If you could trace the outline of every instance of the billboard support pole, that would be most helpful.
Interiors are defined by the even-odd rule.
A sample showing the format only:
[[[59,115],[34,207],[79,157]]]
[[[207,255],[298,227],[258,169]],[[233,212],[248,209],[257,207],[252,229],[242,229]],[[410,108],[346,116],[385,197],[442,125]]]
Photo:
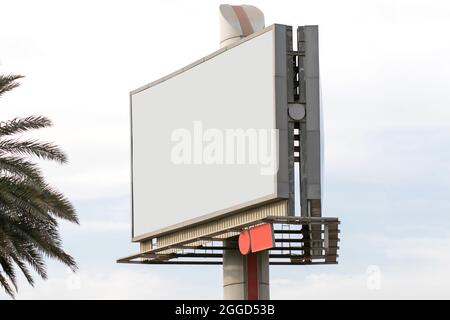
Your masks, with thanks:
[[[269,255],[267,250],[261,252],[248,254],[244,256],[239,252],[237,238],[230,238],[225,241],[225,246],[228,250],[224,250],[223,259],[223,298],[226,300],[267,300],[270,298],[269,279]]]

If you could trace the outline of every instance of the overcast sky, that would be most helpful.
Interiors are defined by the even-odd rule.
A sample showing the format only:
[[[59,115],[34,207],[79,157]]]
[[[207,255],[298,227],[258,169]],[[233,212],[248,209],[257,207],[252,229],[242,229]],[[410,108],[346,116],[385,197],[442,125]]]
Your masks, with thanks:
[[[320,60],[325,132],[325,198],[323,215],[341,218],[340,262],[337,266],[271,267],[271,298],[450,298],[450,216],[450,169],[450,127],[449,58],[450,3],[446,1],[332,1],[297,1],[251,1],[265,13],[266,25],[276,23],[294,25],[318,24],[320,35]],[[35,114],[48,116],[55,124],[53,128],[36,132],[33,136],[56,142],[68,153],[70,163],[64,166],[43,163],[47,179],[75,203],[82,226],[62,225],[64,246],[78,261],[81,270],[74,276],[58,263],[50,263],[49,281],[38,281],[33,289],[22,279],[18,299],[105,298],[205,298],[220,299],[222,295],[222,269],[217,266],[152,266],[116,265],[115,259],[138,251],[138,245],[130,243],[129,109],[129,91],[178,69],[218,49],[218,1],[40,1],[0,0],[0,73],[18,73],[26,76],[21,87],[5,95],[0,101],[0,120]],[[367,284],[373,269],[380,274],[381,285],[377,290]]]

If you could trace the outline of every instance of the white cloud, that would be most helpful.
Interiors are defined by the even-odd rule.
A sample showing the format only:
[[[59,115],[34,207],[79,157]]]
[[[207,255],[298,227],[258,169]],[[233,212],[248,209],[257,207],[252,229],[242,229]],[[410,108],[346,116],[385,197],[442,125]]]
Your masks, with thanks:
[[[108,269],[91,267],[79,271],[75,274],[63,267],[52,268],[49,279],[45,281],[37,279],[35,287],[29,286],[24,279],[20,277],[19,291],[15,299],[55,299],[59,300],[78,299],[96,300],[101,299],[208,299],[221,299],[222,295],[221,279],[220,275],[209,267],[200,267],[204,270],[185,266],[183,272],[192,275],[187,277],[175,272],[173,273],[157,266],[117,265],[113,268]],[[0,299],[11,299],[0,291]]]
[[[354,272],[337,267],[331,272],[309,272],[302,277],[283,278],[279,277],[272,279],[272,297],[279,299],[450,299],[450,276],[448,272],[448,265],[450,265],[450,237],[446,236],[397,238],[375,233],[351,239],[368,248],[367,257],[350,257],[346,254],[346,258],[351,260],[343,262]],[[379,268],[380,285],[378,290],[368,284],[374,274],[367,269],[373,266]],[[362,261],[380,262],[380,265],[368,264],[361,269]],[[369,252],[373,248],[380,250],[382,254],[375,256],[376,252]],[[350,267],[354,263],[356,267]]]
[[[392,261],[396,262],[413,261],[412,265],[419,263],[419,262],[431,266],[442,266],[447,267],[450,263],[450,238],[432,238],[417,236],[419,237],[413,237],[409,236],[409,237],[394,240],[389,238],[381,237],[373,242],[378,243],[379,246],[384,246],[386,257]]]
[[[275,299],[375,299],[450,299],[450,279],[447,268],[443,266],[432,272],[424,272],[420,269],[415,271],[393,272],[386,271],[381,268],[379,289],[370,289],[367,284],[369,275],[364,270],[359,273],[339,274],[341,273],[311,273],[299,280],[295,279],[281,279],[276,281],[272,281],[271,288],[271,297]]]
[[[177,284],[169,279],[163,279],[157,273],[134,270],[130,269],[128,270],[110,271],[102,272],[101,270],[93,271],[84,271],[74,274],[69,271],[45,281],[39,281],[34,289],[25,283],[21,284],[19,293],[17,299],[128,299],[165,299],[174,298],[172,295],[176,292]]]
[[[81,225],[70,224],[68,223],[64,223],[64,230],[76,232],[98,232],[96,233],[105,232],[130,231],[130,223],[128,222],[113,221],[105,220],[90,220],[86,219],[81,222]]]

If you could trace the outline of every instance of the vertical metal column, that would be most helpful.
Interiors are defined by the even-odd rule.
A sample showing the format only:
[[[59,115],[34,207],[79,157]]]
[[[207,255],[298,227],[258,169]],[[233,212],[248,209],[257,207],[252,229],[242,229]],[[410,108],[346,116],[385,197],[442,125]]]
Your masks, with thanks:
[[[300,148],[303,159],[301,162],[301,180],[302,192],[307,203],[302,203],[302,216],[306,216],[321,217],[321,171],[320,116],[320,102],[318,40],[318,26],[305,26],[298,28],[297,32],[298,36],[298,51],[303,54],[299,57],[299,71],[300,103],[305,103],[306,109],[306,118],[300,123],[301,146]]]
[[[319,53],[318,30],[318,26],[304,26],[297,29],[298,50],[300,54],[298,63],[299,69],[299,97],[300,103],[304,103],[306,108],[306,117],[300,123],[300,178],[301,200],[301,215],[307,217],[321,217],[321,136],[320,127],[321,119],[320,94],[319,71]],[[310,229],[305,225],[304,236],[308,236],[310,240],[310,248],[316,247],[320,244],[321,234],[321,227],[313,224]],[[320,255],[320,250],[311,250],[311,255]]]

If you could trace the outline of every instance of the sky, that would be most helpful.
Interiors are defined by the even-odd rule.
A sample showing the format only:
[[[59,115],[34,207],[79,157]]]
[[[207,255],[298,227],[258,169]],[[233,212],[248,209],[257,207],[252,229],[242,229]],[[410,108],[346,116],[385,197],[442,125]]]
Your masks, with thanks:
[[[319,25],[321,77],[325,133],[324,216],[337,216],[341,221],[340,264],[331,266],[273,266],[270,271],[272,299],[345,299],[450,298],[450,216],[450,171],[447,166],[450,161],[450,94],[448,84],[450,69],[448,31],[450,27],[450,2],[436,0],[318,1],[251,1],[265,13],[266,24]],[[80,226],[62,223],[61,228],[65,249],[75,257],[80,270],[74,275],[64,266],[49,260],[49,280],[37,280],[34,289],[21,277],[17,299],[222,299],[222,271],[220,266],[148,266],[115,264],[116,259],[138,251],[138,245],[131,243],[130,196],[129,92],[219,49],[218,1],[99,1],[46,1],[0,0],[0,73],[18,73],[26,76],[21,87],[3,96],[0,101],[0,121],[28,115],[45,115],[54,122],[53,128],[33,132],[33,137],[56,142],[70,156],[68,165],[40,162],[48,181],[73,201],[80,219]],[[0,300],[9,298],[0,291]]]

